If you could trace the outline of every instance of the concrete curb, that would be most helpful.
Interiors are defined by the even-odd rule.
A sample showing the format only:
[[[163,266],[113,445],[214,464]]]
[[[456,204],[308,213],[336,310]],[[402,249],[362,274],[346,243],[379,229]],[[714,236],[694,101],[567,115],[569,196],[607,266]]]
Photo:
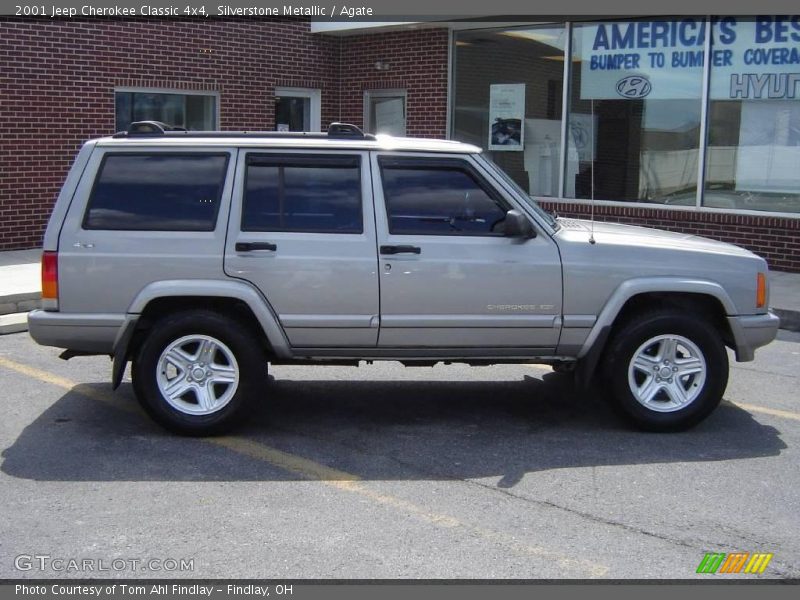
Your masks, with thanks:
[[[19,313],[0,315],[0,335],[23,332],[28,330],[27,317],[27,312]]]
[[[0,335],[23,332],[28,331],[27,316],[28,312],[41,306],[41,292],[38,290],[29,292],[5,295],[0,297]]]
[[[26,313],[36,308],[39,308],[41,303],[41,292],[37,290],[32,292],[12,294],[3,296],[0,296],[0,315],[5,315],[17,313]]]

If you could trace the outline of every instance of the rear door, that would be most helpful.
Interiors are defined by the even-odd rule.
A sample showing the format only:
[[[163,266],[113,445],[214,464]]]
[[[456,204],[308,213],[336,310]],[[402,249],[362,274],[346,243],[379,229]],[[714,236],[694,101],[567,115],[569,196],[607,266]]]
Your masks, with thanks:
[[[252,282],[260,289],[276,313],[293,347],[367,347],[376,345],[379,325],[377,261],[373,205],[367,152],[341,152],[248,149],[240,151],[224,263],[226,274]]]
[[[492,182],[491,174],[468,155],[404,155],[400,153],[382,152],[372,155],[381,280],[381,325],[379,347],[399,347],[474,348],[476,354],[516,354],[508,348],[526,348],[520,355],[551,353],[558,344],[562,295],[559,253],[553,239],[541,228],[533,239],[506,237],[503,232],[504,216],[509,209],[527,210]]]

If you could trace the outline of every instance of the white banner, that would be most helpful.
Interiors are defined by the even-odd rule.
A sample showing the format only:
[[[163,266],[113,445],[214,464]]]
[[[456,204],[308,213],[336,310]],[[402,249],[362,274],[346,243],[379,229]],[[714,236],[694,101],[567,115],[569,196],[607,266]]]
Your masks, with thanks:
[[[686,18],[678,21],[660,20],[602,23],[581,26],[581,34],[577,38],[575,51],[581,61],[581,99],[695,99],[701,97],[707,22],[701,18]],[[710,99],[800,99],[800,16],[767,16],[750,19],[723,17],[713,19]]]

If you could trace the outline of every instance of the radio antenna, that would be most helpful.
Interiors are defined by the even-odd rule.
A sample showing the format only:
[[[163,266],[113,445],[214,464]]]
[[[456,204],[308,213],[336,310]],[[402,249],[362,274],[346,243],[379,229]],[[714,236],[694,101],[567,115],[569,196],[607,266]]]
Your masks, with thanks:
[[[595,198],[595,164],[596,160],[595,145],[595,137],[594,124],[595,120],[594,113],[594,101],[592,97],[591,101],[590,132],[590,151],[592,160],[591,173],[591,194],[590,209],[591,213],[590,222],[590,230],[589,243],[593,245],[597,242],[594,237],[594,220]]]

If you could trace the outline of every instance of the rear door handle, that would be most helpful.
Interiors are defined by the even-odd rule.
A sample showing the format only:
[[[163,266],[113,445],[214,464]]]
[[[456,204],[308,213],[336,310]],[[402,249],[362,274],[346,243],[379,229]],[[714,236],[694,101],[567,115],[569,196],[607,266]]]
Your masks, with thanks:
[[[421,254],[421,248],[416,246],[408,245],[381,245],[380,248],[380,253],[383,254],[393,255],[396,254],[404,253]]]
[[[257,250],[264,250],[277,251],[277,245],[273,243],[267,242],[237,242],[235,245],[235,250],[238,252],[247,252]]]

